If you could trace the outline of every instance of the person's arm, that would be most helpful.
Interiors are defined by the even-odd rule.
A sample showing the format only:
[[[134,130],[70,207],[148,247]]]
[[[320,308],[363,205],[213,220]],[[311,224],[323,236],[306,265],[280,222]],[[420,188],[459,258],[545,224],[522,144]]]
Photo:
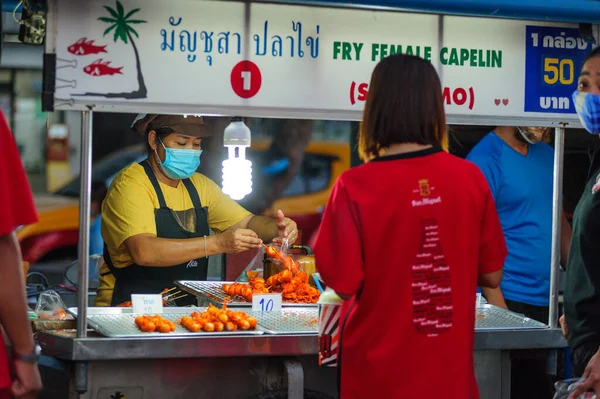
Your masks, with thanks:
[[[237,226],[240,228],[246,228],[251,230],[255,232],[260,239],[264,242],[270,242],[278,236],[278,230],[275,219],[269,217],[257,215],[251,215],[246,218],[240,222]]]
[[[258,248],[264,241],[269,242],[275,237],[284,237],[288,236],[291,244],[297,239],[297,225],[290,219],[284,217],[280,210],[276,219],[260,216],[249,216],[222,233],[211,236],[188,239],[172,239],[160,238],[152,234],[139,234],[124,240],[125,247],[135,263],[141,266],[154,266],[163,267],[177,265],[195,259],[223,253],[235,253]]]
[[[287,237],[290,245],[297,241],[298,233],[296,222],[286,217],[282,211],[278,210],[275,218],[253,215],[246,210],[236,202],[222,192],[221,188],[212,181],[204,176],[199,175],[200,181],[203,187],[203,201],[206,201],[209,212],[209,225],[217,231],[227,231],[233,229],[248,229],[253,231],[264,242],[272,242],[281,244],[283,238]]]
[[[32,354],[34,349],[33,336],[28,315],[28,311],[20,248],[14,233],[6,235],[0,235],[0,280],[3,284],[0,294],[0,320],[15,353],[25,355]],[[14,364],[18,378],[13,385],[13,392],[17,397],[25,394],[40,391],[42,386],[37,364],[28,363],[15,359]]]
[[[2,286],[0,297],[0,321],[16,354],[32,354],[34,346],[32,334],[27,313],[27,305],[20,247],[14,233],[15,227],[30,224],[37,222],[37,217],[32,194],[27,179],[15,142],[4,116],[0,110],[0,267],[0,279]],[[12,388],[12,394],[17,397],[30,397],[43,388],[37,364],[33,364],[14,358],[13,365],[15,373]]]
[[[20,249],[14,233],[0,236],[0,278],[3,284],[0,294],[0,318],[3,322],[2,325],[6,332],[16,353],[28,354],[33,352],[34,344],[27,312],[28,312],[26,297],[21,255]]]
[[[127,176],[117,178],[111,187],[102,205],[102,235],[109,248],[118,248],[123,245],[135,263],[142,266],[151,266],[166,267],[176,265],[215,254],[240,252],[248,249],[257,248],[261,245],[261,241],[252,230],[237,228],[231,228],[218,235],[188,239],[174,239],[160,238],[156,236],[155,207],[151,194],[142,181]],[[248,212],[239,213],[239,206],[234,203],[235,207],[229,207],[230,216],[226,215],[223,210],[219,216],[223,219],[227,216],[238,221],[246,216]]]
[[[571,238],[572,234],[572,229],[563,210],[562,214],[561,231],[561,256],[560,263],[565,271],[568,263],[568,257],[570,249]]]
[[[294,243],[298,236],[297,224],[292,220],[285,217],[284,213],[280,210],[278,210],[275,218],[255,215],[251,215],[245,218],[233,227],[253,230],[263,242],[274,242],[281,243],[282,238],[288,237],[289,243],[290,245]]]
[[[567,339],[569,334],[568,329],[565,318],[565,317],[564,313],[559,319],[559,323],[561,327],[562,333],[564,338]]]
[[[125,246],[132,259],[137,265],[144,266],[166,267],[173,266],[187,262],[192,259],[197,259],[213,255],[225,253],[235,253],[258,248],[263,243],[251,229],[232,228],[220,234],[211,236],[187,239],[174,239],[160,238],[152,234],[141,234],[133,236],[124,241]]]
[[[363,245],[358,212],[348,194],[340,178],[333,189],[324,213],[314,248],[315,259],[320,274],[327,286],[334,290],[341,298],[347,299],[353,296],[361,289],[365,275],[363,255]]]
[[[479,284],[483,295],[488,303],[495,306],[505,309],[509,309],[506,303],[502,292],[499,287],[493,288],[489,288],[483,285],[481,281],[481,275]],[[500,271],[500,281],[502,276]]]

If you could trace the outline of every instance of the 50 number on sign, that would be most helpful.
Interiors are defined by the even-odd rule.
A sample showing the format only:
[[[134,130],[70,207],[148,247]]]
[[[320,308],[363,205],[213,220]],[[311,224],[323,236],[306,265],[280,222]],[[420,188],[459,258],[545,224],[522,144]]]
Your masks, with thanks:
[[[275,294],[253,294],[252,299],[252,311],[265,312],[277,312],[281,311],[282,303],[282,297],[280,293]]]
[[[575,79],[575,67],[573,59],[565,58],[561,59],[553,57],[546,57],[544,60],[544,74],[543,78],[545,83],[549,85],[561,84],[562,85],[572,85]]]

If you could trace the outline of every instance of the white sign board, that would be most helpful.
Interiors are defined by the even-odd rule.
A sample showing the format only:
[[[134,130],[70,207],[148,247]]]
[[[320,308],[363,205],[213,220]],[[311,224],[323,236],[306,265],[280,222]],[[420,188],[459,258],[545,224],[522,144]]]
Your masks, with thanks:
[[[281,311],[282,305],[282,297],[281,293],[271,293],[267,294],[252,294],[252,311],[265,312],[277,312]]]
[[[131,294],[132,307],[133,313],[138,314],[145,314],[150,315],[163,313],[163,306],[162,295],[158,294],[157,295],[143,294]]]
[[[418,55],[431,61],[442,78],[446,111],[451,119],[527,120],[577,123],[571,98],[584,57],[592,46],[580,38],[577,26],[509,20],[445,16],[441,25],[439,15],[252,3],[248,5],[235,1],[87,0],[56,0],[55,31],[56,73],[55,109],[78,110],[97,109],[116,112],[208,113],[249,116],[296,117],[360,120],[372,70],[381,57],[399,52]]]

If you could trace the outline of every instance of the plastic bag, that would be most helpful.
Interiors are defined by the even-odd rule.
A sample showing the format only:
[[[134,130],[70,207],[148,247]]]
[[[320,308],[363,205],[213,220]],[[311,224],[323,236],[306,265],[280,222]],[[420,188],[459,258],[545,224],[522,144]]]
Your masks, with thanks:
[[[568,399],[570,394],[574,391],[581,382],[581,379],[576,378],[567,380],[559,381],[555,383],[555,388],[556,392],[553,399]],[[592,392],[589,392],[579,395],[577,399],[596,399],[597,395]]]
[[[40,294],[36,305],[35,312],[38,318],[44,320],[73,320],[74,318],[66,312],[66,306],[58,293],[52,290],[48,290]]]
[[[250,262],[238,277],[235,281],[238,282],[247,282],[254,278],[261,277],[259,278],[264,278],[263,260],[265,255],[265,248],[261,246],[258,251],[256,255]]]
[[[289,241],[287,237],[285,237],[282,241],[282,245],[280,251],[283,256],[288,256],[288,254],[290,247]]]
[[[295,275],[303,270],[301,264],[296,260],[295,256],[288,252],[291,246],[287,243],[287,239],[285,239],[282,246],[280,247],[273,245],[265,246],[265,251],[269,262],[273,264],[278,268],[280,272],[286,270],[290,270],[294,276]]]

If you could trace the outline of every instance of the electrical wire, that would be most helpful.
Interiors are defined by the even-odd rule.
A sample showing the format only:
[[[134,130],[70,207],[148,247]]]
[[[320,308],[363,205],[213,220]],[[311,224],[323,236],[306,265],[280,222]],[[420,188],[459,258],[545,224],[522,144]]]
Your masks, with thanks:
[[[38,276],[42,278],[45,283],[45,287],[49,287],[50,285],[48,278],[43,274],[39,272],[31,272],[27,274],[27,278],[28,280],[30,276]],[[42,285],[43,287],[43,284],[39,284],[37,285]]]
[[[23,23],[22,21],[17,19],[16,17],[16,13],[20,6],[21,8],[22,4],[23,6],[24,0],[20,0],[19,2],[14,9],[12,14],[13,18],[17,24],[21,25]]]

